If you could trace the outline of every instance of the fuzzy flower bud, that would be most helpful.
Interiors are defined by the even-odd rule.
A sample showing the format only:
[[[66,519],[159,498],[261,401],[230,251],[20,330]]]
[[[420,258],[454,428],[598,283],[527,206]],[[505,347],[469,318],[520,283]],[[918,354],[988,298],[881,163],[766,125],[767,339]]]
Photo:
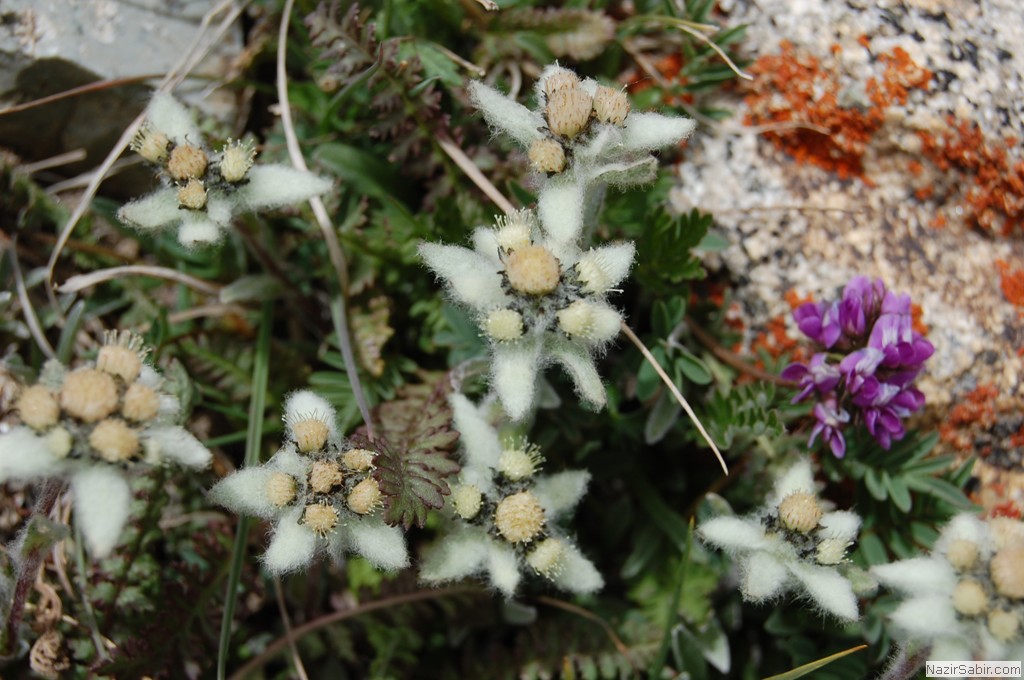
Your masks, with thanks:
[[[599,86],[594,96],[593,105],[595,116],[599,122],[622,126],[630,110],[628,98],[624,92],[605,86]]]
[[[142,359],[137,351],[130,346],[114,344],[103,346],[99,351],[96,361],[96,368],[102,371],[119,377],[127,383],[132,383],[139,375],[142,365]]]
[[[516,250],[509,255],[505,263],[505,273],[512,288],[522,293],[533,295],[545,295],[555,290],[560,282],[560,266],[558,261],[550,251],[542,246],[536,245],[531,245]]]
[[[160,403],[160,398],[156,391],[145,385],[137,382],[131,384],[125,392],[121,413],[127,419],[136,422],[145,422],[153,419],[158,414]]]
[[[136,134],[130,145],[130,149],[138,154],[151,163],[157,164],[168,158],[167,149],[170,142],[167,136],[163,133],[144,125]]]
[[[188,182],[178,190],[177,195],[178,201],[181,207],[193,210],[200,210],[206,207],[208,193],[202,181],[193,178],[188,180]]]
[[[348,469],[356,471],[364,471],[370,469],[373,465],[374,458],[376,457],[376,453],[366,449],[352,449],[342,453],[342,464]]]
[[[326,494],[331,492],[335,487],[340,486],[343,480],[343,475],[341,470],[338,465],[325,461],[315,461],[310,470],[308,482],[310,490],[319,494]]]
[[[523,491],[504,498],[498,505],[495,512],[494,523],[499,533],[508,541],[514,543],[529,542],[542,531],[545,520],[544,511],[537,497],[531,491]]]
[[[49,431],[45,437],[45,441],[50,452],[57,458],[66,458],[71,451],[73,446],[73,441],[70,433],[63,427],[56,427]]]
[[[1023,546],[1011,546],[999,550],[992,558],[989,565],[991,577],[996,589],[1001,595],[1013,599],[1024,599],[1024,550]]]
[[[576,300],[566,308],[556,312],[560,329],[571,337],[594,342],[599,342],[614,336],[619,328],[618,317],[606,319],[595,305],[585,300]]]
[[[823,512],[815,496],[809,493],[797,492],[790,495],[783,499],[778,508],[779,519],[786,528],[801,533],[807,533],[816,528]]]
[[[256,153],[251,144],[240,141],[233,142],[229,141],[222,153],[220,164],[220,173],[224,180],[231,183],[236,183],[242,181],[254,163]]]
[[[953,605],[957,612],[965,616],[976,616],[985,612],[988,606],[988,598],[983,588],[979,582],[973,579],[964,579],[959,582],[954,589],[952,596]]]
[[[355,513],[363,515],[368,514],[377,506],[381,498],[381,494],[379,486],[376,480],[371,477],[367,477],[356,485],[351,491],[347,498],[347,502],[350,509]]]
[[[36,431],[43,431],[56,424],[60,414],[59,406],[56,399],[50,391],[41,385],[34,385],[23,389],[16,403],[16,407],[23,423]]]
[[[576,88],[580,86],[580,82],[579,78],[574,72],[567,70],[560,70],[546,78],[544,85],[545,89],[545,94],[549,97],[556,92],[563,90]]]
[[[451,499],[453,511],[460,517],[465,520],[471,520],[478,514],[482,506],[482,494],[479,488],[473,485],[461,484],[452,489]]]
[[[137,433],[122,420],[115,418],[110,418],[99,422],[93,429],[89,437],[89,443],[102,459],[111,463],[125,462],[132,458],[139,451],[139,439]]]
[[[509,309],[499,309],[488,314],[483,323],[483,328],[488,337],[497,341],[509,341],[516,340],[522,337],[524,330],[523,318],[519,312]]]
[[[1014,639],[1019,633],[1021,624],[1020,619],[1020,613],[1013,611],[1008,611],[1000,609],[996,609],[989,613],[987,620],[987,626],[989,631],[995,639],[1001,642],[1006,643]]]
[[[306,506],[303,513],[302,522],[312,531],[323,538],[337,526],[339,517],[338,511],[332,505],[321,503],[314,503]]]
[[[528,157],[532,168],[536,171],[546,173],[560,173],[565,169],[566,161],[564,149],[560,143],[551,139],[538,139],[532,143],[528,151]]]
[[[186,144],[177,146],[172,150],[167,165],[167,170],[173,179],[179,181],[195,178],[200,178],[205,174],[208,164],[207,154],[201,149],[195,146]]]
[[[311,417],[290,423],[289,427],[295,439],[299,451],[306,453],[320,450],[326,442],[329,434],[329,426],[321,418]]]
[[[546,110],[546,117],[550,131],[555,135],[571,139],[581,133],[585,128],[589,120],[592,108],[592,100],[589,94],[579,86],[556,90],[549,95]]]
[[[498,469],[509,481],[519,481],[534,476],[542,460],[537,447],[527,445],[521,448],[506,449],[501,453],[498,464]]]
[[[274,506],[283,507],[289,504],[296,498],[297,492],[297,482],[291,475],[281,472],[275,472],[267,479],[265,490],[267,498]]]
[[[507,252],[513,251],[530,246],[532,242],[532,233],[536,218],[533,212],[528,210],[520,210],[498,218],[496,223],[495,238],[500,248]]]
[[[949,562],[955,569],[962,572],[971,569],[977,561],[978,555],[978,547],[975,542],[964,539],[956,539],[949,544],[946,555]]]
[[[549,538],[540,542],[537,547],[526,556],[526,562],[538,573],[548,578],[556,576],[560,571],[565,548],[563,541],[553,538]]]
[[[611,277],[605,266],[601,262],[598,254],[591,252],[584,254],[576,264],[577,275],[584,291],[591,294],[601,294],[607,292],[611,286]]]
[[[98,370],[89,368],[79,368],[66,376],[60,392],[60,403],[63,409],[72,416],[88,423],[97,422],[111,414],[117,409],[119,397],[117,387],[111,375]]]

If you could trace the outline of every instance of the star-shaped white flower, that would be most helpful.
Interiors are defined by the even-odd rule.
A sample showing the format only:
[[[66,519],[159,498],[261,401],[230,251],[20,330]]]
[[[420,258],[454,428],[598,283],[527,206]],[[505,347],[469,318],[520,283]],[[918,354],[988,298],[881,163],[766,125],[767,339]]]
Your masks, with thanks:
[[[616,243],[582,251],[576,243],[577,234],[571,234],[569,242],[553,238],[529,211],[520,211],[499,220],[496,228],[478,228],[473,235],[473,250],[458,246],[424,243],[418,249],[427,266],[446,281],[454,298],[471,309],[492,350],[491,384],[509,415],[516,420],[523,418],[534,403],[536,376],[550,362],[558,363],[569,373],[581,397],[596,409],[604,406],[607,397],[593,359],[618,333],[622,322],[621,313],[606,302],[606,296],[627,276],[636,250],[631,242]]]
[[[409,562],[402,530],[384,523],[380,516],[380,490],[370,473],[375,452],[347,447],[337,435],[334,410],[327,401],[310,391],[298,391],[287,399],[285,419],[290,439],[267,463],[235,472],[214,486],[208,494],[211,500],[236,512],[262,518],[273,523],[273,536],[263,559],[268,571],[279,575],[307,566],[319,552],[326,552],[337,562],[348,552],[358,553],[379,568],[389,570],[403,569]]]
[[[506,597],[513,597],[524,571],[537,573],[561,589],[580,594],[592,593],[603,587],[603,579],[593,565],[555,525],[558,520],[567,516],[583,496],[590,476],[586,471],[571,471],[534,477],[540,458],[536,451],[524,444],[518,447],[503,446],[497,433],[468,399],[457,393],[450,398],[455,427],[459,432],[464,454],[464,465],[449,502],[454,508],[454,523],[423,562],[419,578],[432,583],[457,580],[484,573],[489,583]]]
[[[718,517],[703,523],[698,532],[704,541],[727,552],[737,560],[742,576],[741,591],[745,599],[755,602],[763,602],[793,589],[799,589],[822,610],[846,621],[858,619],[857,600],[850,582],[838,572],[837,566],[845,560],[845,551],[857,536],[861,518],[849,511],[823,512],[816,495],[810,461],[801,461],[778,479],[764,509],[749,518]]]
[[[898,632],[911,645],[930,648],[927,658],[947,660],[974,660],[993,661],[1024,658],[1024,523],[1006,518],[997,518],[983,521],[971,513],[955,516],[942,531],[931,554],[873,567],[871,573],[883,584],[905,595],[906,599],[889,615]]]
[[[279,164],[253,164],[254,152],[249,145],[229,142],[219,153],[206,151],[202,135],[188,110],[169,94],[156,94],[148,110],[146,123],[132,147],[158,168],[165,186],[151,194],[127,204],[118,211],[118,218],[129,225],[145,231],[177,226],[179,240],[186,246],[216,243],[230,226],[235,215],[272,209],[304,201],[328,191],[332,181],[317,175]]]
[[[132,495],[128,476],[154,465],[175,464],[198,470],[209,466],[211,454],[193,435],[175,423],[179,409],[178,400],[164,389],[162,377],[151,367],[143,363],[144,352],[139,352],[133,336],[112,334],[113,343],[102,348],[96,365],[89,365],[70,371],[56,361],[48,362],[37,384],[22,389],[16,407],[23,423],[0,436],[0,483],[13,479],[28,482],[52,478],[68,480],[74,500],[75,519],[93,556],[102,558],[113,550],[129,517]]]
[[[538,210],[541,220],[550,227],[552,238],[567,242],[582,230],[587,193],[597,184],[608,184],[625,187],[649,183],[656,178],[657,162],[651,152],[677,144],[690,136],[696,127],[695,120],[652,113],[632,112],[624,93],[603,86],[591,79],[579,80],[571,70],[555,65],[545,67],[534,88],[538,109],[534,111],[480,82],[470,83],[469,96],[493,128],[506,134],[528,151],[535,169],[551,173],[538,192]],[[556,160],[547,160],[552,153]]]

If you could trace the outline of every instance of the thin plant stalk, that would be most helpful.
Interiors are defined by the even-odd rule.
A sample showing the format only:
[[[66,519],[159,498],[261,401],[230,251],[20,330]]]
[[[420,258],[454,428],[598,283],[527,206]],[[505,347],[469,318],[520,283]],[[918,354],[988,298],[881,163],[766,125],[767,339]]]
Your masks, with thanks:
[[[651,667],[648,677],[655,678],[661,677],[663,669],[666,663],[672,640],[673,631],[675,627],[674,622],[677,616],[688,566],[690,562],[690,556],[693,534],[694,520],[691,516],[684,551],[675,582],[675,586],[667,613],[666,628],[654,662]]]
[[[260,329],[254,361],[244,464],[252,467],[259,463],[262,440],[267,387],[269,376],[270,345],[273,314],[273,303],[269,301],[263,303]],[[237,590],[246,555],[246,546],[251,518],[243,515],[238,522],[232,556],[231,568],[229,573],[218,648],[217,679],[222,680],[226,677],[227,658],[230,651],[231,632],[237,596]]]

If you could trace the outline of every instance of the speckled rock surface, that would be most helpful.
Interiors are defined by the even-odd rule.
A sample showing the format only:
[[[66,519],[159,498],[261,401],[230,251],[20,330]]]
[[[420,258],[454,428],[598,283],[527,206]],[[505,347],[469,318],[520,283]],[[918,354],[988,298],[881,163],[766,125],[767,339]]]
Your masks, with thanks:
[[[944,423],[955,406],[981,387],[996,401],[1020,404],[1024,395],[1020,350],[1024,349],[1024,308],[1012,304],[1024,278],[1012,276],[1024,269],[1024,164],[1018,139],[1024,138],[1024,31],[1019,4],[1010,0],[905,0],[901,2],[810,0],[737,0],[721,3],[731,25],[749,23],[744,48],[755,77],[720,103],[738,113],[724,124],[703,124],[692,139],[672,201],[680,211],[696,207],[713,214],[732,246],[709,261],[740,284],[738,299],[750,342],[767,323],[784,317],[793,338],[798,336],[785,295],[832,297],[856,273],[879,276],[894,290],[910,292],[937,349],[920,384],[929,399],[926,417]],[[1017,452],[993,457],[992,465],[1020,469],[1019,442]],[[982,450],[977,436],[969,436],[956,448]]]

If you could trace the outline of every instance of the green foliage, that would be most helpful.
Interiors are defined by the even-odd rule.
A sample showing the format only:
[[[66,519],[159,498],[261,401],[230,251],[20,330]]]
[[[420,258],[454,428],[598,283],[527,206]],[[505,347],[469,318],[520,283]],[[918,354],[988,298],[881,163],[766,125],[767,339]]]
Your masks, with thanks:
[[[458,471],[459,465],[445,455],[454,447],[459,434],[451,429],[451,411],[446,398],[448,393],[443,380],[432,384],[406,385],[396,399],[383,404],[376,410],[377,439],[366,444],[378,452],[373,475],[379,484],[385,503],[385,521],[392,524],[401,524],[407,529],[413,524],[423,527],[429,509],[440,509],[450,491],[445,478]]]
[[[785,429],[776,406],[776,397],[774,384],[763,382],[734,386],[728,392],[714,391],[708,402],[708,428],[716,442],[723,448],[732,448],[737,439],[747,442],[760,437],[775,439],[782,435]]]

